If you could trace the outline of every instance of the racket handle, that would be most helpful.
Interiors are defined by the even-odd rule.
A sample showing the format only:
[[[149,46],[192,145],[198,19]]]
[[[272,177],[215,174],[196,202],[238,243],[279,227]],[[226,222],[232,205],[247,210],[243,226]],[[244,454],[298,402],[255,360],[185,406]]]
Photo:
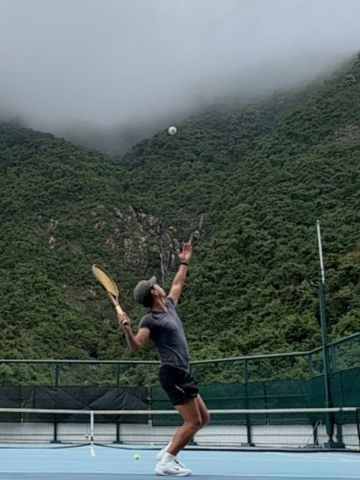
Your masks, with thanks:
[[[120,306],[121,305],[116,305],[115,308],[117,313],[121,315],[125,314],[124,313],[124,312]],[[129,325],[128,321],[125,321],[121,323],[126,326],[127,325]]]

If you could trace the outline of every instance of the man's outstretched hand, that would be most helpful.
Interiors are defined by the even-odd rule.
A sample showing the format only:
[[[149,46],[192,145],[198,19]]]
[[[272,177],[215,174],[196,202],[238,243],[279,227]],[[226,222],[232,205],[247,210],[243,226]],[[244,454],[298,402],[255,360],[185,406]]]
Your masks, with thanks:
[[[190,258],[191,260],[192,252],[192,245],[189,243],[185,243],[183,246],[182,251],[178,251],[178,253],[179,259],[183,262],[189,262]]]

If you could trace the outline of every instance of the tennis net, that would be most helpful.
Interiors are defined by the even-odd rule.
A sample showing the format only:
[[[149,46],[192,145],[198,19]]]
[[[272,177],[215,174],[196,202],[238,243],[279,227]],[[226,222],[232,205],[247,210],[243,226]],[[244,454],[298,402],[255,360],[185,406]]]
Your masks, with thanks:
[[[181,417],[175,410],[139,411],[121,410],[111,411],[29,409],[25,408],[0,408],[0,447],[30,448],[41,447],[65,447],[92,444],[122,448],[157,448],[168,443],[177,429],[182,423]],[[189,448],[210,449],[229,449],[233,450],[248,448],[275,449],[304,449],[325,448],[328,441],[327,428],[330,421],[334,428],[334,441],[344,442],[345,448],[360,450],[360,409],[353,407],[326,409],[280,409],[210,410],[211,422],[194,436]]]

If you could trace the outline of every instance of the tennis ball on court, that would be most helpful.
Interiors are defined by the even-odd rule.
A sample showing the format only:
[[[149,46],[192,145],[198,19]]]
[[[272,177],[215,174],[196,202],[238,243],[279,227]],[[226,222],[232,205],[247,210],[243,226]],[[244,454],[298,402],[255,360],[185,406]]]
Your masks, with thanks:
[[[134,460],[137,460],[135,461],[140,460],[140,456],[137,452],[135,455],[134,453]]]

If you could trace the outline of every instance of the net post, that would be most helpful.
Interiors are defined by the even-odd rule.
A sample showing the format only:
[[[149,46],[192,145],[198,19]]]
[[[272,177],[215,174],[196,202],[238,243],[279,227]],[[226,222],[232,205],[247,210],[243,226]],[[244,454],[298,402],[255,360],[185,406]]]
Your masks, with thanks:
[[[117,444],[123,443],[120,440],[120,425],[118,421],[116,421],[116,439],[114,443]]]
[[[50,443],[61,443],[58,439],[58,424],[56,414],[54,415],[53,428],[53,438]]]
[[[93,444],[94,442],[94,411],[90,411],[90,443]]]
[[[53,439],[51,443],[60,443],[57,438],[57,422],[55,417],[53,427],[54,427],[53,430]]]
[[[114,442],[112,443],[116,444],[120,444],[123,442],[120,439],[120,422],[118,416],[117,416],[115,421],[116,429],[116,438]]]
[[[313,429],[313,443],[315,446],[319,446],[318,429],[319,422],[316,422]]]
[[[120,386],[120,363],[116,363],[115,372],[115,382],[116,388],[119,388]],[[112,443],[119,444],[121,443],[120,438],[120,424],[117,416],[116,421],[116,438],[114,442]]]
[[[244,378],[245,400],[245,408],[248,409],[249,407],[248,385],[248,363],[247,359],[244,359],[244,365],[243,372]],[[251,423],[249,414],[247,412],[246,417],[246,424],[247,446],[255,446],[252,442],[252,438]]]
[[[338,443],[343,444],[343,438],[342,425],[339,421],[339,423],[336,423],[336,428],[337,442],[340,442]]]
[[[357,434],[359,446],[360,448],[360,409],[357,409],[355,413],[356,423]]]
[[[53,438],[51,442],[52,443],[60,443],[60,441],[58,441],[58,424],[56,415],[54,416],[53,429]],[[54,382],[54,386],[56,389],[59,385],[59,363],[57,362],[55,363],[54,372],[54,379],[53,384]]]

